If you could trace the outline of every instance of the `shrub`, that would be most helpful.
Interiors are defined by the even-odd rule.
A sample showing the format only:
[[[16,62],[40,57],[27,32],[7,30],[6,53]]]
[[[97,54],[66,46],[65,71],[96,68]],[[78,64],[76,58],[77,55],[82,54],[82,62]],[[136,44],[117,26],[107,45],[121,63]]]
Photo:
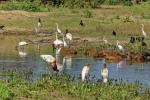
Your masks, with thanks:
[[[22,2],[13,3],[9,2],[4,4],[1,6],[1,9],[6,10],[20,10],[31,11],[36,12],[37,11],[41,11],[39,6],[30,2],[26,3],[28,2],[20,3]]]
[[[124,0],[123,3],[125,6],[132,6],[133,4],[131,0]]]
[[[6,84],[5,84],[2,82],[0,82],[0,99],[11,99],[14,95],[9,89]]]
[[[105,0],[105,3],[111,5],[115,5],[121,2],[119,1],[121,0]]]
[[[83,11],[84,17],[89,18],[93,17],[92,14],[92,12],[91,11],[86,9],[86,10]]]

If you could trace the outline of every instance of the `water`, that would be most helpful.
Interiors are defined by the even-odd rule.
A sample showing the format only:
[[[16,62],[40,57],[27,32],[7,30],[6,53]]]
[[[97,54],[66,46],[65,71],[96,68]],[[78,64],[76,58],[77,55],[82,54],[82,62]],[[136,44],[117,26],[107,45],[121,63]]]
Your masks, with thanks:
[[[8,53],[1,54],[0,58],[0,79],[4,79],[4,76],[1,75],[5,70],[20,71],[25,71],[32,70],[33,72],[33,74],[32,79],[35,80],[39,79],[41,73],[52,73],[54,72],[50,69],[49,68],[48,64],[40,58],[40,55],[43,54],[51,54],[54,56],[55,56],[52,52],[50,48],[49,44],[41,44],[41,51],[39,52],[37,48],[37,45],[33,44],[29,46],[25,48],[26,49],[22,51],[18,51],[14,50],[14,51],[10,53],[11,49]],[[132,82],[138,81],[144,84],[147,84],[150,88],[150,63],[136,64],[130,65],[125,62],[126,61],[122,61],[118,63],[109,63],[107,64],[109,72],[109,79],[115,79],[119,80],[121,79],[125,81]],[[59,68],[60,72],[60,73],[64,72],[74,76],[79,76],[81,73],[83,66],[87,64],[91,64],[92,68],[91,69],[90,75],[93,76],[94,76],[98,79],[101,79],[101,69],[104,62],[103,60],[97,59],[76,57],[65,57],[64,59],[60,58],[59,61],[60,65],[64,67]],[[64,61],[65,63],[62,62]]]

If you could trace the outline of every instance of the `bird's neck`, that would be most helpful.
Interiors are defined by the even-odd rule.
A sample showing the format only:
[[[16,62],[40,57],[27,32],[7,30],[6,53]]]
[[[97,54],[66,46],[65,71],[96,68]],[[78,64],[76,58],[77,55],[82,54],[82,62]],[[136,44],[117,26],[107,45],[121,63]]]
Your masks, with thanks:
[[[56,40],[58,40],[57,31],[56,33]]]

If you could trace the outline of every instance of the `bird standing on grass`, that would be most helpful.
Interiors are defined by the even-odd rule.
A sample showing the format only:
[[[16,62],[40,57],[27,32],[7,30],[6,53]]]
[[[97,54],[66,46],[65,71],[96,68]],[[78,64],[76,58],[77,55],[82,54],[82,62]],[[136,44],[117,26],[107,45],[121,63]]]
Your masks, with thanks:
[[[120,45],[118,39],[117,42],[117,46],[119,49],[120,50],[124,52],[124,49],[122,45]]]
[[[66,29],[65,35],[67,40],[68,38],[71,42],[72,38],[72,34],[68,32],[68,29]]]
[[[79,24],[79,25],[83,27],[84,25],[85,27],[85,25],[82,20],[81,20]]]
[[[104,63],[103,68],[102,66],[101,73],[102,79],[104,83],[107,83],[108,79],[108,69],[106,63]]]
[[[82,76],[82,81],[85,81],[87,78],[89,74],[91,67],[91,66],[92,65],[88,64],[84,66],[82,70],[82,74],[81,72]]]
[[[146,32],[144,30],[144,25],[142,23],[142,27],[141,30],[144,37],[146,38]]]
[[[41,19],[40,17],[38,20],[37,26],[35,26],[35,32],[37,33],[41,31],[42,24]]]
[[[57,32],[61,34],[62,33],[58,26],[58,23],[56,23]]]
[[[116,33],[113,29],[112,35],[115,36],[116,36]]]

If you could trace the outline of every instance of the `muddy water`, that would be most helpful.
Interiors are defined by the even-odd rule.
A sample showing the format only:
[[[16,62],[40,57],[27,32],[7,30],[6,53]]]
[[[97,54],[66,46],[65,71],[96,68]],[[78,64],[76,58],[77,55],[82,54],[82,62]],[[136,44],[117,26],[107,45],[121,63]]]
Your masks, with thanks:
[[[23,49],[25,50],[16,50],[15,48],[19,41],[25,39],[34,39],[37,37],[33,36],[27,36],[29,37],[23,36],[7,36],[3,38],[5,39],[1,39],[0,42],[1,47],[0,52],[0,79],[5,79],[3,78],[7,77],[2,75],[3,71],[7,70],[20,71],[25,71],[32,70],[33,72],[32,80],[37,80],[40,76],[41,73],[52,73],[54,72],[50,69],[49,68],[47,63],[40,58],[40,55],[43,54],[53,54],[51,55],[55,56],[52,51],[49,43],[46,43],[40,44],[40,51],[38,48],[38,44],[30,44]],[[112,79],[122,80],[130,82],[138,81],[149,86],[150,86],[150,63],[137,64],[129,65],[124,61],[120,61],[122,62],[116,63],[106,64],[108,65],[109,73],[109,78]],[[90,65],[91,63],[92,67],[90,74],[91,76],[95,76],[96,78],[101,79],[100,72],[102,66],[104,62],[103,60],[97,59],[97,60],[90,58],[75,57],[71,57],[59,58],[59,56],[58,55],[59,62],[61,66],[60,68],[59,66],[60,73],[64,72],[70,74],[70,75],[79,76],[81,72],[84,65],[89,63]]]

